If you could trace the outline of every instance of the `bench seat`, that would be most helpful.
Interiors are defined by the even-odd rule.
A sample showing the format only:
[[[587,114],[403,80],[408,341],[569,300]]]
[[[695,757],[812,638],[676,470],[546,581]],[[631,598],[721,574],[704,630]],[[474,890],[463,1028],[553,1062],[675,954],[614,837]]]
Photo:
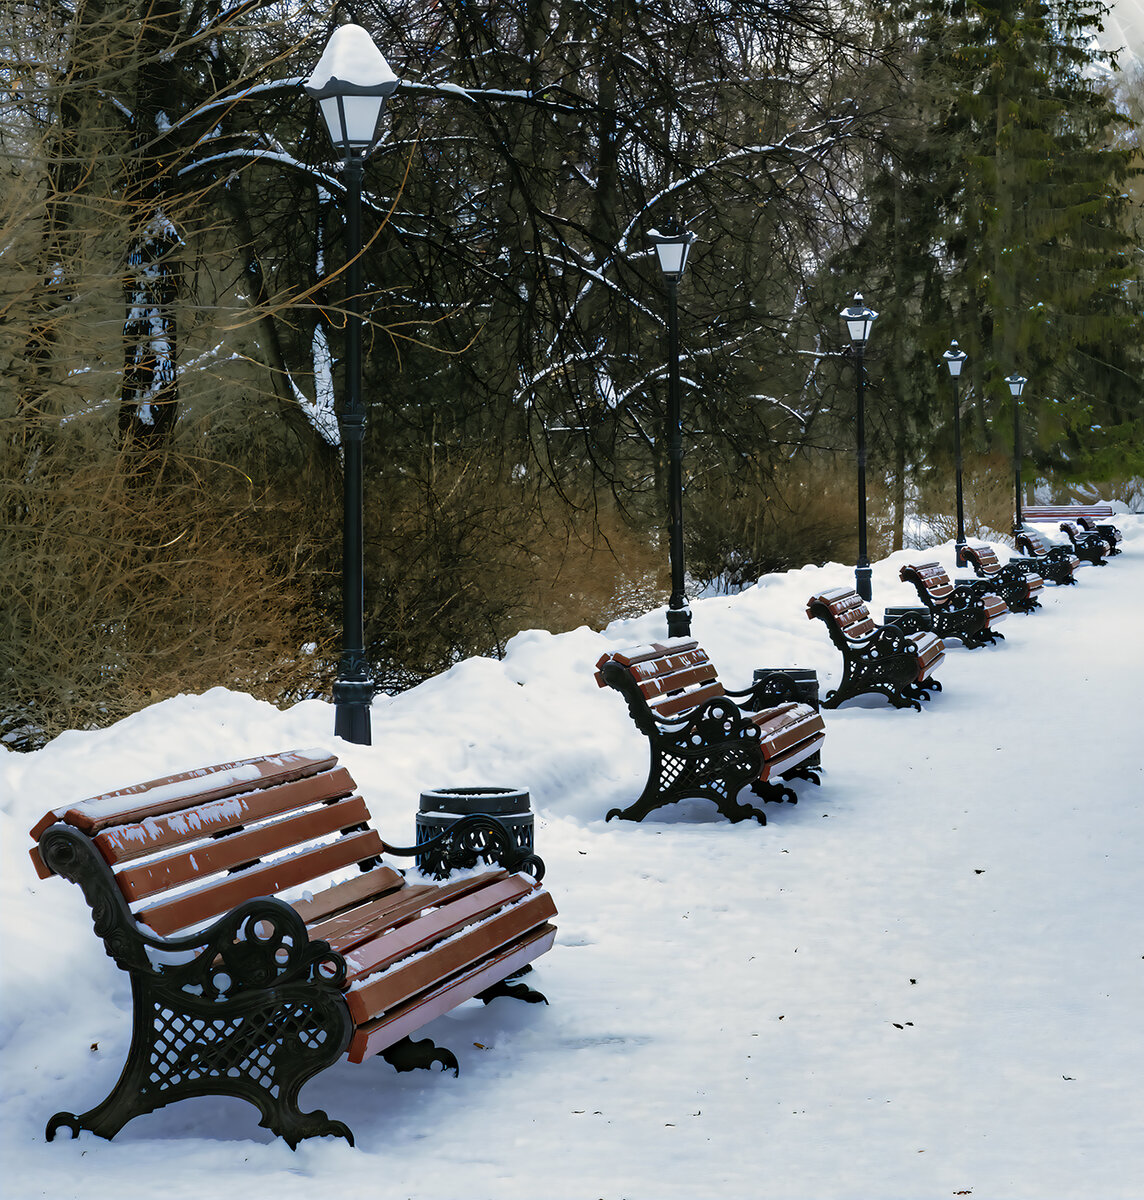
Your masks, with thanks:
[[[51,810],[33,829],[32,861],[42,878],[55,873],[81,884],[109,954],[132,977],[136,1022],[128,1064],[113,1095],[87,1114],[57,1113],[48,1126],[48,1140],[62,1124],[111,1138],[128,1119],[192,1094],[232,1094],[256,1104],[266,1125],[289,1141],[330,1133],[353,1138],[343,1123],[297,1110],[296,1094],[304,1081],[347,1053],[351,1063],[394,1050],[396,1066],[410,1056],[409,1036],[427,1022],[521,972],[553,944],[555,905],[540,883],[541,860],[520,850],[504,827],[488,816],[464,817],[439,837],[455,864],[475,866],[478,858],[498,858],[503,863],[447,882],[408,880],[382,856],[411,857],[425,847],[390,847],[370,825],[370,813],[348,772],[323,751],[294,751],[165,777]],[[419,1056],[456,1068],[456,1058],[426,1042]],[[260,1066],[251,1066],[251,1037],[259,1041]]]
[[[732,822],[751,815],[765,825],[764,811],[735,799],[747,785],[764,800],[798,799],[786,781],[796,776],[818,783],[817,763],[826,728],[816,708],[800,702],[778,702],[768,694],[765,682],[743,691],[726,690],[708,656],[695,640],[681,638],[603,654],[596,664],[596,684],[616,688],[626,700],[636,727],[649,738],[651,757],[649,776],[640,797],[625,809],[612,809],[606,817],[639,820],[658,807],[685,798],[710,798]]]

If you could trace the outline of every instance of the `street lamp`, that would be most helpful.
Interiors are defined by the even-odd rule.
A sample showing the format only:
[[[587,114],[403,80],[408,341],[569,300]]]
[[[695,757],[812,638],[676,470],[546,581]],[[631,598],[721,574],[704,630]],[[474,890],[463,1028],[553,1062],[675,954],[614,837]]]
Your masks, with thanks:
[[[663,230],[653,229],[647,235],[655,246],[668,292],[669,380],[667,422],[669,514],[669,543],[671,570],[671,592],[667,614],[668,637],[685,637],[690,635],[691,612],[684,593],[684,581],[682,501],[682,441],[677,300],[677,287],[686,267],[688,254],[695,235],[683,229],[673,216],[664,221]]]
[[[335,708],[335,735],[353,743],[367,745],[371,743],[370,706],[375,689],[364,655],[364,626],[362,452],[366,414],[361,395],[361,308],[362,274],[361,193],[365,159],[377,135],[382,108],[400,83],[364,28],[351,24],[335,29],[304,90],[317,101],[334,146],[344,159],[346,186],[346,370],[345,399],[338,417],[344,456],[343,581],[343,648],[333,692]]]
[[[1013,398],[1014,424],[1014,446],[1015,512],[1014,534],[1020,532],[1023,524],[1022,501],[1021,466],[1022,455],[1020,421],[1020,403],[1023,390],[1027,382],[1026,378],[1015,373],[1005,379]]]
[[[858,558],[855,571],[856,591],[863,600],[871,601],[871,569],[867,554],[866,508],[866,486],[865,482],[866,450],[864,412],[864,350],[878,313],[866,306],[860,293],[855,293],[851,305],[841,311],[840,316],[846,325],[856,359],[858,504],[858,525],[859,535]]]
[[[955,559],[957,567],[964,567],[968,565],[964,554],[966,543],[964,523],[963,500],[962,471],[963,466],[961,445],[958,382],[967,355],[958,346],[957,340],[953,340],[943,356],[953,382],[956,494],[957,533],[955,543]]]

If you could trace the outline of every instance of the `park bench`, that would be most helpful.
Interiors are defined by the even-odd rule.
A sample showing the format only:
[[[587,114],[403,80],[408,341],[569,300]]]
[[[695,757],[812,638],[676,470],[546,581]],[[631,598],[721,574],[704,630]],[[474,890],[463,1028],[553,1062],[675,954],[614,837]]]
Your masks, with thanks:
[[[296,1102],[302,1084],[346,1054],[354,1064],[379,1053],[400,1071],[437,1062],[456,1071],[454,1055],[410,1034],[468,999],[502,994],[544,1000],[525,985],[506,982],[553,945],[555,905],[540,884],[541,860],[520,850],[504,826],[484,814],[464,817],[437,837],[452,866],[475,867],[479,859],[498,859],[502,867],[470,870],[447,882],[409,881],[380,856],[415,856],[428,847],[391,847],[369,826],[370,814],[349,773],[324,751],[296,751],[209,767],[133,786],[52,810],[33,828],[33,862],[42,878],[54,873],[80,884],[109,957],[130,975],[135,1020],[126,1065],[111,1095],[84,1114],[56,1113],[47,1124],[47,1141],[63,1126],[112,1138],[129,1119],[190,1096],[238,1096],[259,1108],[261,1123],[295,1147],[301,1138],[333,1134],[354,1142],[350,1128],[319,1110],[303,1114]]]
[[[1121,531],[1110,523],[1114,514],[1111,505],[1103,503],[1088,505],[1040,505],[1024,506],[1022,510],[1023,519],[1033,523],[1050,523],[1064,521],[1073,521],[1086,531],[1098,533],[1105,540],[1109,556],[1121,553],[1118,544],[1122,539]]]
[[[1058,585],[1074,584],[1076,571],[1082,563],[1068,545],[1050,543],[1039,531],[1024,527],[1015,533],[1015,544],[1018,551],[1023,551],[1027,557],[1015,557],[1010,561],[1027,566],[1036,571],[1044,578]]]
[[[1102,566],[1107,565],[1108,546],[1104,537],[1097,532],[1083,529],[1075,522],[1067,521],[1060,523],[1059,529],[1066,534],[1078,558],[1090,564]]]
[[[957,580],[958,584],[973,585],[999,595],[1011,611],[1029,613],[1041,606],[1036,594],[1044,588],[1044,581],[1036,571],[1018,562],[1001,564],[992,546],[969,544],[963,550],[964,557],[979,578],[972,580]]]
[[[918,564],[905,564],[900,569],[899,576],[902,581],[912,584],[931,618],[931,628],[941,639],[958,638],[968,650],[1004,639],[994,627],[1008,615],[1008,607],[1003,599],[995,593],[980,590],[972,586],[955,585],[941,565],[935,561]]]
[[[921,709],[920,700],[929,700],[931,691],[941,691],[941,685],[932,674],[945,657],[944,643],[934,632],[922,630],[908,633],[894,624],[876,626],[865,603],[853,588],[837,587],[811,597],[807,607],[808,619],[823,619],[833,642],[843,655],[844,673],[839,687],[828,692],[823,702],[824,707],[835,708],[846,700],[865,693],[883,694],[896,707]]]
[[[784,781],[798,776],[818,784],[818,755],[826,733],[821,714],[810,704],[782,700],[770,680],[741,691],[728,691],[719,680],[714,665],[696,641],[680,638],[605,654],[597,661],[595,678],[600,687],[612,686],[624,697],[637,728],[649,739],[650,771],[641,795],[627,808],[609,810],[606,820],[616,817],[638,821],[658,807],[687,798],[708,798],[733,823],[751,816],[766,825],[763,809],[736,800],[739,792],[747,786],[764,801],[797,800],[796,794]]]

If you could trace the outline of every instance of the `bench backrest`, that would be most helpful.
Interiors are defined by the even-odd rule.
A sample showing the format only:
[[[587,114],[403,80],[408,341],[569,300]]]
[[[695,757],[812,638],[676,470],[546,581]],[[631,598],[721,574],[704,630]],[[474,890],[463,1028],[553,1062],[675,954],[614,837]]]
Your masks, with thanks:
[[[1043,557],[1051,551],[1052,545],[1042,533],[1033,529],[1023,528],[1014,536],[1017,547],[1026,551],[1036,557]]]
[[[1035,505],[1022,507],[1022,517],[1031,521],[1071,520],[1083,517],[1102,520],[1110,519],[1114,515],[1110,504],[1098,504],[1089,505]]]
[[[693,639],[675,639],[666,644],[656,643],[605,654],[597,661],[595,677],[599,687],[612,685],[604,672],[605,665],[612,663],[624,668],[653,715],[660,719],[671,719],[725,694],[714,667],[704,650]]]
[[[1065,533],[1074,544],[1078,541],[1084,543],[1089,536],[1090,531],[1081,528],[1077,522],[1071,521],[1065,521],[1060,523],[1059,529]]]
[[[299,751],[220,765],[151,781],[50,811],[31,831],[34,838],[59,821],[90,836],[139,922],[163,937],[206,924],[247,900],[305,888],[353,865],[371,863],[385,850],[380,836],[367,826],[371,816],[348,771],[337,766],[337,758],[322,751]],[[51,874],[35,848],[31,855],[41,877]]]
[[[899,573],[900,579],[905,582],[914,582],[919,589],[924,590],[930,600],[939,605],[944,604],[954,592],[954,586],[944,568],[936,561],[919,564],[907,564],[902,566]]]
[[[865,603],[853,588],[839,587],[811,596],[807,606],[807,614],[810,619],[817,617],[824,619],[841,635],[850,641],[861,641],[869,637],[878,627],[875,623]]]
[[[963,551],[964,555],[974,567],[977,574],[984,577],[994,575],[1001,571],[1002,566],[995,552],[990,545],[966,545]]]

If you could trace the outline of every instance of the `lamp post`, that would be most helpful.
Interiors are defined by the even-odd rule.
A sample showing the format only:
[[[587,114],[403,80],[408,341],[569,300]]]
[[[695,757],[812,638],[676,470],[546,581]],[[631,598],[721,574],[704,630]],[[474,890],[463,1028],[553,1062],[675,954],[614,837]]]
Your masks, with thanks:
[[[851,305],[841,311],[840,316],[846,325],[856,360],[856,414],[858,489],[858,530],[859,534],[858,555],[855,571],[856,591],[863,600],[870,601],[872,597],[871,584],[871,569],[867,554],[866,506],[866,485],[865,481],[866,451],[864,412],[864,350],[878,313],[866,306],[860,293],[855,293]]]
[[[691,612],[684,593],[684,560],[682,502],[682,440],[677,299],[678,284],[685,270],[690,247],[695,235],[683,229],[674,217],[669,217],[662,230],[654,229],[647,235],[655,246],[668,293],[669,379],[667,420],[669,515],[669,543],[671,570],[671,592],[667,613],[668,637],[684,637],[690,634]]]
[[[361,308],[362,274],[361,193],[365,159],[376,138],[382,109],[399,82],[366,30],[353,24],[336,28],[304,89],[317,102],[335,148],[343,156],[346,185],[346,375],[344,400],[338,417],[344,456],[343,575],[343,647],[333,694],[335,709],[335,735],[353,743],[367,745],[371,743],[370,706],[375,689],[364,655],[364,624],[362,454],[366,415],[361,394]]]
[[[1013,398],[1014,442],[1015,511],[1014,534],[1018,533],[1023,525],[1021,468],[1022,454],[1020,420],[1020,405],[1022,393],[1027,381],[1025,377],[1015,373],[1005,379]]]
[[[964,522],[962,472],[963,465],[961,444],[958,381],[967,356],[959,347],[955,339],[943,356],[953,382],[955,458],[957,533],[955,543],[955,559],[957,567],[964,567],[968,564],[964,553],[966,545]]]

